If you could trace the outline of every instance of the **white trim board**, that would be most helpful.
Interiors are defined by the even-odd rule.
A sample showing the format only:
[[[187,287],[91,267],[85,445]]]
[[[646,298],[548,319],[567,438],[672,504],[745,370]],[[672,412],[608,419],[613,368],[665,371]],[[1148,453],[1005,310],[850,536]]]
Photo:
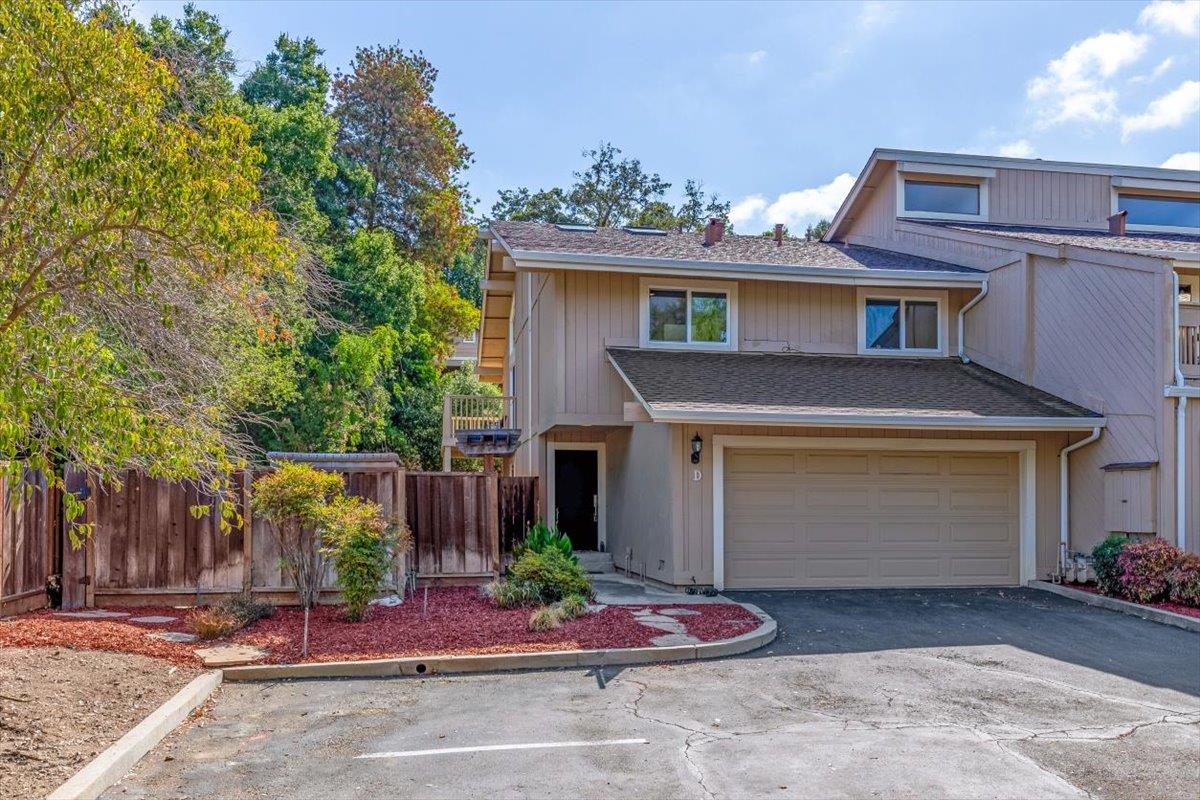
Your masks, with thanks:
[[[555,453],[560,450],[581,451],[595,451],[597,455],[597,536],[598,546],[601,551],[607,551],[607,527],[606,446],[605,442],[569,442],[547,441],[547,494],[548,518],[555,527],[557,526],[557,515],[555,473]]]
[[[903,438],[861,438],[734,435],[717,434],[712,437],[713,454],[712,459],[713,484],[712,511],[714,587],[719,591],[724,589],[725,552],[724,543],[724,472],[726,448],[763,448],[809,450],[877,450],[910,451],[1016,452],[1020,455],[1018,484],[1020,495],[1019,526],[1019,582],[1023,584],[1036,578],[1036,461],[1037,443],[1033,440],[991,440]]]

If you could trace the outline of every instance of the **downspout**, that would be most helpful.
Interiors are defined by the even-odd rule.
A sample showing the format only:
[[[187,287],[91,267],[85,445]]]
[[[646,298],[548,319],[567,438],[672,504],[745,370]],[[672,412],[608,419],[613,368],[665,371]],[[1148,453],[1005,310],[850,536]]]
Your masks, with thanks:
[[[1175,468],[1176,488],[1176,544],[1181,550],[1186,548],[1186,489],[1187,451],[1186,420],[1188,397],[1183,393],[1176,395],[1176,440],[1175,447],[1176,463]],[[1172,268],[1172,299],[1173,369],[1176,389],[1187,388],[1181,364],[1180,339],[1180,308],[1179,275]]]
[[[965,328],[965,314],[985,297],[988,292],[988,281],[985,277],[981,284],[979,293],[960,309],[957,316],[957,347],[959,359],[964,363],[970,363],[970,359],[965,354],[965,340],[964,336]]]
[[[1065,575],[1070,553],[1069,547],[1070,541],[1069,475],[1069,454],[1098,440],[1102,430],[1099,426],[1092,428],[1092,433],[1085,438],[1062,449],[1059,455],[1060,481],[1060,539],[1058,573],[1060,577]]]

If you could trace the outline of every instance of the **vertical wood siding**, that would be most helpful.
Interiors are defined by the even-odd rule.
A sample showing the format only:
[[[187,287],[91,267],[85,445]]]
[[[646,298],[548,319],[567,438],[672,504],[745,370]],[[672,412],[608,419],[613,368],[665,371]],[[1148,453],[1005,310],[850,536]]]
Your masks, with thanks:
[[[46,580],[53,570],[53,538],[55,534],[50,493],[45,477],[40,473],[27,471],[21,486],[13,487],[0,478],[0,498],[2,505],[0,516],[0,611],[12,613],[46,605]]]
[[[499,505],[497,479],[494,474],[474,473],[409,473],[406,477],[407,519],[415,538],[418,573],[424,577],[472,577],[498,574],[500,556],[499,533]]]

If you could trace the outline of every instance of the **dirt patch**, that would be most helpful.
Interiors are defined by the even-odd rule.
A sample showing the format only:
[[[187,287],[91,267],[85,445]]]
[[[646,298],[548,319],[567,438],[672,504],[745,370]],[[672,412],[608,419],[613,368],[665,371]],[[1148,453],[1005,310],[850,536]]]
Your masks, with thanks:
[[[0,797],[42,797],[79,770],[199,673],[195,668],[176,665],[145,656],[51,648],[22,649],[0,647]]]

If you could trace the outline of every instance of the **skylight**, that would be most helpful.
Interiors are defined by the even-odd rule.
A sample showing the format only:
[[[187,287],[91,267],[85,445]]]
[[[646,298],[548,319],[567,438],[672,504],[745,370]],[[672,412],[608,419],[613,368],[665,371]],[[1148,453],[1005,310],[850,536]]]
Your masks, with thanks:
[[[636,227],[627,227],[622,228],[625,232],[636,235],[666,236],[667,231],[658,228]]]
[[[581,224],[556,224],[555,227],[560,230],[564,231],[579,232],[593,232],[597,231],[595,226]]]

